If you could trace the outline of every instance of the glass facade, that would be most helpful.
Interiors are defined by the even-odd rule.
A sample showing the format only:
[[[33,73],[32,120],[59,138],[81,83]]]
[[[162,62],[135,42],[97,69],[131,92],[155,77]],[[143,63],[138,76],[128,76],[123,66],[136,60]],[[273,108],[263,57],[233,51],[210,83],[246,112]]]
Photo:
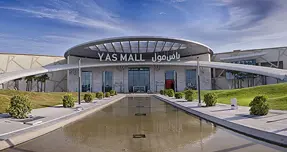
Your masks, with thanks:
[[[165,89],[172,89],[176,91],[177,91],[177,87],[176,82],[177,75],[176,71],[172,70],[168,71],[166,71],[165,74]]]
[[[92,72],[87,71],[83,71],[81,75],[82,87],[82,92],[92,92]]]
[[[109,71],[104,71],[102,77],[103,78],[102,81],[102,91],[105,92],[110,92],[108,91],[112,90],[113,84],[113,73]]]
[[[196,76],[196,70],[194,69],[188,69],[190,70],[186,70],[186,88],[193,89],[195,90],[197,87],[196,78],[197,74]]]
[[[142,67],[138,68],[129,68],[128,75],[128,86],[129,92],[148,92],[146,91],[150,89],[150,69],[146,67]]]

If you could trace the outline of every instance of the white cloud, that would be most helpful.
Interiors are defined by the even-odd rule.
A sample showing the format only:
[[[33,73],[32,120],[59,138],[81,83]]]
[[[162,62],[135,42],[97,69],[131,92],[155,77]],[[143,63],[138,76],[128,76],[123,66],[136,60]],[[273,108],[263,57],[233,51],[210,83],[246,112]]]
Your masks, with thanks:
[[[179,3],[187,1],[185,0],[171,0],[171,2],[175,3]]]
[[[100,21],[102,20],[97,20],[93,18],[89,18],[87,17],[81,16],[78,12],[70,10],[61,10],[45,8],[27,8],[7,7],[0,7],[0,9],[6,9],[10,10],[19,11],[31,14],[34,16],[32,17],[46,18],[55,19],[66,22],[67,23],[94,28],[100,28],[110,30],[123,31],[123,30],[120,26],[110,22]]]
[[[7,9],[21,12],[37,18],[47,18],[78,26],[89,27],[80,30],[76,30],[71,33],[66,33],[66,31],[59,33],[46,32],[45,35],[41,35],[37,38],[32,37],[22,37],[16,38],[4,33],[0,34],[0,46],[3,48],[9,48],[9,43],[17,44],[17,48],[28,48],[35,51],[44,50],[60,50],[63,52],[70,47],[87,41],[115,36],[134,35],[154,35],[183,38],[198,41],[208,45],[213,48],[215,52],[230,51],[236,49],[243,49],[267,47],[273,47],[286,45],[287,33],[287,20],[286,16],[287,12],[287,0],[275,0],[280,7],[265,14],[259,13],[255,11],[259,5],[240,3],[236,3],[244,0],[213,0],[208,7],[218,7],[225,12],[215,12],[210,16],[202,16],[192,13],[186,5],[191,5],[191,3],[174,3],[177,2],[184,2],[181,0],[157,0],[163,4],[169,5],[178,10],[176,15],[182,18],[186,17],[186,20],[176,21],[172,20],[168,22],[164,21],[149,22],[149,20],[139,21],[129,20],[129,16],[125,16],[125,20],[121,20],[121,17],[101,7],[91,0],[76,0],[72,2],[68,1],[49,0],[49,6],[41,7],[37,6],[21,7],[0,7],[0,9]],[[156,5],[153,12],[161,15],[170,14],[168,10],[155,9]],[[81,7],[76,9],[74,2]],[[62,53],[55,51],[55,54],[62,55]],[[152,15],[148,13],[144,15]],[[49,52],[43,54],[51,54]]]
[[[203,43],[207,44],[213,48],[215,52],[220,52],[231,51],[237,49],[265,48],[268,47],[277,47],[286,46],[287,32],[286,25],[287,27],[287,20],[286,16],[287,12],[287,1],[285,0],[270,1],[274,6],[268,6],[269,11],[265,9],[261,14],[262,8],[262,4],[247,4],[242,0],[217,0],[214,6],[219,7],[224,7],[228,13],[228,16],[226,16],[225,21],[219,20],[212,20],[207,25],[204,18],[195,23],[193,22],[185,27],[189,27],[188,30],[193,32],[186,32]]]

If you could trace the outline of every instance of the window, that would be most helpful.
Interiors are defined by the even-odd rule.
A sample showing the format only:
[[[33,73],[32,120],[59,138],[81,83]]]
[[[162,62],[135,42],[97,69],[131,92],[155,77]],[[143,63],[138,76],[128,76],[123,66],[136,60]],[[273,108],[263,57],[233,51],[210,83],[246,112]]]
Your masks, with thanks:
[[[150,89],[150,72],[149,68],[145,67],[142,67],[138,68],[129,68],[128,75],[128,80],[129,92],[148,92],[146,91]]]
[[[112,90],[113,84],[113,73],[109,71],[104,71],[102,77],[103,78],[102,81],[102,91],[105,92],[110,92],[108,91]]]
[[[190,70],[186,70],[186,88],[195,89],[197,88],[196,78],[197,74],[196,76],[196,70],[194,69],[188,69]]]
[[[82,92],[92,92],[92,72],[87,71],[83,71],[82,74],[82,81],[81,79],[82,83]]]

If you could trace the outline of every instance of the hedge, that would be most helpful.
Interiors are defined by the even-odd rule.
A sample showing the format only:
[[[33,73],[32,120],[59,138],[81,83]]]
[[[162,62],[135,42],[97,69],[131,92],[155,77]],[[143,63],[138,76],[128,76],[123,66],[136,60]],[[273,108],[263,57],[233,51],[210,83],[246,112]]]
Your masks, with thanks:
[[[185,99],[188,101],[193,101],[194,100],[195,92],[193,90],[189,89],[190,90],[186,90],[184,91],[185,95]]]
[[[205,102],[207,107],[210,106],[215,106],[215,105],[217,102],[217,95],[214,93],[208,93],[204,95],[204,102]]]
[[[269,104],[267,102],[267,96],[257,96],[250,102],[249,106],[251,107],[250,110],[250,114],[255,115],[260,115],[258,116],[267,115],[269,111]]]
[[[90,93],[88,93],[84,95],[84,98],[85,102],[91,102],[93,99],[93,95]]]
[[[74,107],[75,102],[74,104],[75,101],[72,95],[73,94],[67,94],[65,95],[64,95],[62,100],[63,102],[63,107],[67,108]]]
[[[179,99],[183,98],[184,94],[185,93],[180,92],[176,92],[175,94],[175,98],[178,99]]]
[[[102,99],[104,96],[103,92],[98,92],[97,91],[96,96],[98,99]]]
[[[110,92],[106,92],[105,95],[105,97],[110,97]]]
[[[14,118],[18,119],[22,119],[27,118],[29,113],[31,112],[32,108],[31,102],[29,101],[28,97],[21,95],[14,95],[10,100],[10,106],[7,110],[8,113]]]

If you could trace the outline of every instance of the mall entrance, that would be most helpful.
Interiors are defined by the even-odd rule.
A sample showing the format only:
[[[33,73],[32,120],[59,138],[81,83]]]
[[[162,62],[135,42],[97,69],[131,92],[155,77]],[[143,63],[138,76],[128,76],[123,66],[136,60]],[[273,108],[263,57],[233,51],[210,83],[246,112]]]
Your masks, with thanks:
[[[129,92],[148,92],[146,91],[150,90],[150,69],[147,67],[131,67],[133,68],[129,68],[128,73],[128,84]]]
[[[177,72],[174,70],[169,70],[171,71],[166,71],[165,74],[165,89],[174,89],[172,90],[177,91]]]

